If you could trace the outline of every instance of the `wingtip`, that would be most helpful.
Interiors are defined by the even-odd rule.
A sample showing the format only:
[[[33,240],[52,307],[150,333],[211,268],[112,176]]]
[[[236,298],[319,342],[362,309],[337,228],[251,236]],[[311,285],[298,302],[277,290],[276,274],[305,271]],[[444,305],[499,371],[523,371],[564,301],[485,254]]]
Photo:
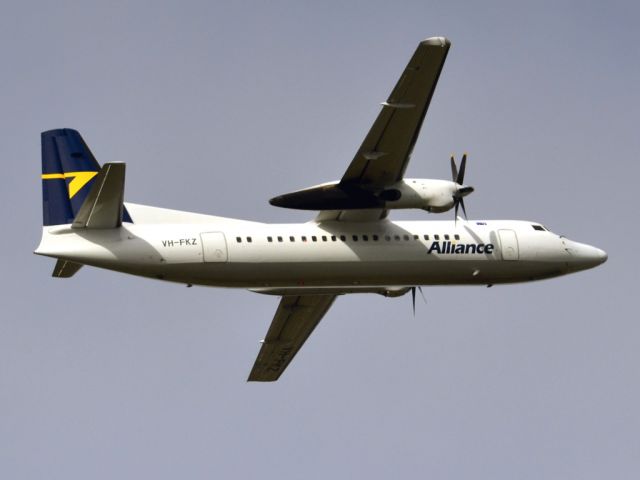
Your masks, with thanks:
[[[451,44],[450,40],[445,37],[441,36],[439,37],[432,37],[425,39],[419,43],[422,45],[429,46],[439,46],[441,47],[450,46]]]

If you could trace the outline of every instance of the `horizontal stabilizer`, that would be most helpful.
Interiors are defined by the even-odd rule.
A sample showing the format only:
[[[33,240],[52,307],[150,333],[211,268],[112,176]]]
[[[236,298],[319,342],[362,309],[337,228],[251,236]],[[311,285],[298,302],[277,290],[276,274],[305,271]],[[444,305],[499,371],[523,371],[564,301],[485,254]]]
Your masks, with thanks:
[[[52,273],[52,276],[58,278],[69,278],[73,276],[83,265],[79,263],[59,259],[56,264]]]
[[[97,175],[86,198],[72,224],[72,228],[79,229],[106,229],[118,227],[122,225],[125,173],[126,164],[122,163],[106,163]]]

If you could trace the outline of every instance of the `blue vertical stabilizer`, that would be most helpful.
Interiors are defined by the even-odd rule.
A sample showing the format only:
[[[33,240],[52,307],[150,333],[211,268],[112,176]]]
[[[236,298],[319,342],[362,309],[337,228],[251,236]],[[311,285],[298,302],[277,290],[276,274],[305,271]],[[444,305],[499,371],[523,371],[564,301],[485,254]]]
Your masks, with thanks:
[[[41,133],[42,159],[43,217],[43,225],[47,226],[72,223],[84,202],[99,171],[100,166],[81,136],[75,129],[56,129]],[[125,208],[123,215],[123,221],[128,222],[132,221]]]

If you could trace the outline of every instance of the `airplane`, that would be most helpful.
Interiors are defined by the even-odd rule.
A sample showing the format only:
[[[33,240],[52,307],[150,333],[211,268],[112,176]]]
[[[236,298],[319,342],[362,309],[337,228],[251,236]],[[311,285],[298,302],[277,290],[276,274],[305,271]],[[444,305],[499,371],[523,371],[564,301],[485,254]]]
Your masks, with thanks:
[[[533,281],[563,275],[599,266],[608,259],[605,251],[555,234],[537,221],[467,220],[464,200],[474,189],[464,183],[466,154],[459,165],[451,158],[452,180],[412,179],[403,177],[451,44],[444,36],[422,40],[341,179],[281,195],[269,200],[274,206],[320,212],[307,223],[270,224],[153,207],[124,202],[125,163],[110,162],[100,167],[80,133],[70,128],[42,132],[43,233],[35,253],[57,259],[52,276],[69,279],[84,265],[183,284],[237,288],[282,297],[247,381],[276,382],[339,295],[368,292],[394,298],[411,292],[415,314],[416,287],[432,285],[491,285]],[[438,213],[454,210],[454,220],[424,221],[391,221],[389,211],[395,209],[417,209]],[[465,217],[457,216],[460,207]]]

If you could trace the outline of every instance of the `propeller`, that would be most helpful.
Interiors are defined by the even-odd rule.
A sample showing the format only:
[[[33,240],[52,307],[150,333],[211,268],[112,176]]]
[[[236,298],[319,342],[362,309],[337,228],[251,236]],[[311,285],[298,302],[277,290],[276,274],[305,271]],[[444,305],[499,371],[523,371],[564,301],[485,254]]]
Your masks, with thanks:
[[[466,167],[467,154],[465,153],[462,157],[459,171],[458,169],[453,154],[450,159],[451,163],[452,181],[456,183],[458,187],[456,191],[453,195],[454,203],[454,215],[457,223],[458,211],[461,206],[466,220],[467,216],[464,201],[464,197],[474,191],[474,188],[470,186],[464,185],[464,178]]]
[[[419,290],[420,293],[423,299],[425,304],[427,304],[427,302],[423,292],[421,286],[416,286],[418,287],[412,287],[411,289],[412,297],[412,301],[413,315],[415,318],[416,306],[415,308],[416,294],[416,288]]]

